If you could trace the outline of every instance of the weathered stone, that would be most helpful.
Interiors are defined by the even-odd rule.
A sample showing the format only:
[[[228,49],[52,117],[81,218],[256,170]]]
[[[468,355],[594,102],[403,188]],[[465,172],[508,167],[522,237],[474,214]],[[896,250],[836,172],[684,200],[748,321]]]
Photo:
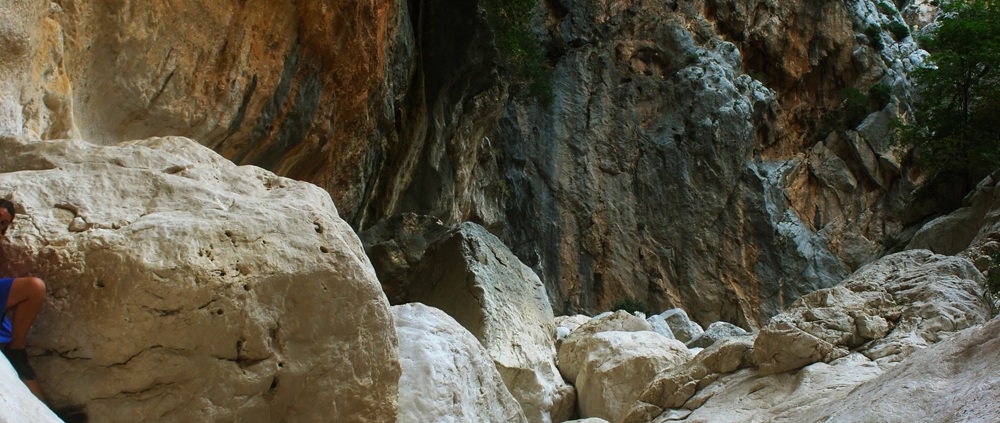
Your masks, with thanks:
[[[632,403],[654,378],[661,372],[683,364],[693,357],[683,344],[650,331],[633,332],[605,331],[581,340],[577,347],[586,350],[586,357],[575,383],[578,397],[578,408],[582,417],[597,417],[616,422],[620,421]]]
[[[716,322],[711,324],[705,332],[693,338],[685,344],[689,348],[707,348],[719,340],[730,337],[746,335],[748,333],[741,328],[726,322]]]
[[[530,422],[555,422],[568,419],[572,412],[575,397],[573,387],[564,382],[555,364],[555,347],[556,331],[553,314],[544,287],[532,270],[525,266],[493,235],[475,223],[464,223],[450,230],[427,248],[422,261],[413,274],[409,301],[423,303],[440,309],[451,316],[474,335],[490,354],[507,387],[520,404]]]
[[[1000,359],[1000,319],[994,319],[984,325],[968,329],[940,343],[917,352],[884,373],[852,389],[846,397],[819,410],[811,411],[808,415],[817,421],[841,422],[868,421],[968,422],[979,421],[994,421],[1000,414],[1000,404],[996,400],[1000,392],[1000,376],[995,369]]]
[[[286,179],[254,166],[239,167],[201,145],[182,138],[156,138],[104,148],[73,140],[36,142],[0,137],[0,190],[22,210],[0,248],[0,275],[41,277],[49,294],[27,343],[41,385],[53,407],[81,409],[94,421],[253,421],[264,420],[388,422],[396,419],[396,399],[400,372],[395,331],[389,306],[359,242],[325,191],[313,185]],[[77,217],[87,223],[87,230],[75,232],[68,230]]]
[[[821,290],[800,298],[784,313],[774,318],[759,334],[753,353],[763,375],[791,370],[819,361],[828,362],[847,354],[847,349],[857,347],[869,341],[862,351],[866,356],[881,363],[901,360],[914,350],[939,341],[942,334],[960,330],[985,321],[990,315],[989,307],[980,296],[982,275],[965,259],[937,255],[925,250],[914,250],[888,256],[859,270],[837,287]],[[891,334],[889,321],[894,322]]]
[[[746,335],[722,339],[695,356],[693,360],[657,375],[654,379],[631,405],[621,422],[626,423],[648,422],[673,409],[679,409],[693,397],[699,389],[702,389],[717,378],[719,373],[728,373],[754,365],[750,353],[754,346],[754,335]]]
[[[620,310],[610,314],[594,318],[579,327],[562,340],[558,353],[558,368],[564,378],[575,386],[578,375],[586,361],[588,352],[587,342],[595,334],[608,331],[623,331],[628,332],[651,331],[651,327],[645,320],[625,311]]]
[[[393,306],[393,312],[399,345],[402,372],[399,385],[399,406],[398,423],[449,422],[527,422],[519,404],[507,389],[490,356],[475,337],[443,311],[417,303]]]

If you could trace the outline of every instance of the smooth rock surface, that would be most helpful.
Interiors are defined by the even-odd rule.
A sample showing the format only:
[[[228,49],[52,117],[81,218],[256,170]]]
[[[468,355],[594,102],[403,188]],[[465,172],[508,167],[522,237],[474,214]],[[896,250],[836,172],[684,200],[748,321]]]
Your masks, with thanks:
[[[570,383],[575,385],[578,375],[585,363],[588,353],[587,343],[592,336],[599,333],[609,331],[621,331],[628,332],[651,331],[651,327],[645,320],[625,311],[620,310],[613,313],[593,318],[579,327],[561,341],[558,352],[558,368],[564,378]]]
[[[0,421],[12,423],[59,423],[63,422],[47,406],[35,397],[18,377],[15,371],[6,359],[0,359],[0,383],[3,387],[0,391]]]
[[[1000,319],[995,318],[984,325],[968,329],[938,344],[914,353],[910,357],[878,376],[853,389],[845,398],[815,413],[815,421],[837,422],[876,421],[909,422],[994,422],[1000,414],[1000,373],[996,372],[1000,359]]]
[[[490,356],[475,337],[452,318],[440,310],[417,303],[393,306],[393,314],[399,342],[400,360],[402,372],[399,385],[399,413],[397,423],[450,422],[454,423],[471,422],[527,422],[519,404],[507,389]]]
[[[356,235],[342,219],[327,192],[311,184],[293,181],[252,166],[239,167],[205,147],[184,138],[154,138],[105,148],[74,140],[34,142],[0,136],[0,193],[18,204],[20,212],[0,249],[0,275],[41,277],[47,284],[47,299],[27,343],[41,385],[53,407],[82,409],[94,422],[131,421],[321,421],[394,422],[400,372],[396,336],[391,311]]]
[[[586,349],[586,358],[576,380],[578,407],[581,417],[598,417],[615,422],[620,421],[638,395],[644,390],[652,379],[661,372],[683,364],[691,359],[692,355],[682,343],[649,331],[633,332],[608,331],[598,333],[584,340],[579,347]]]
[[[413,274],[409,300],[422,303],[441,309],[470,331],[488,351],[511,394],[517,399],[530,422],[554,422],[570,418],[575,400],[574,388],[564,382],[555,364],[555,347],[556,331],[553,314],[544,287],[533,271],[523,264],[493,235],[475,223],[463,223],[450,230],[427,248],[422,261]]]

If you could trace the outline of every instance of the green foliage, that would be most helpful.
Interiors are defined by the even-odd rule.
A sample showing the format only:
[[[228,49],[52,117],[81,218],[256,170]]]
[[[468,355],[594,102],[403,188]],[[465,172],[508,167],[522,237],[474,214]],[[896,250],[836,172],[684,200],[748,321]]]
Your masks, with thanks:
[[[843,122],[846,128],[855,128],[861,124],[868,113],[868,98],[858,90],[854,88],[845,88],[838,91],[843,103]]]
[[[869,98],[877,103],[880,110],[886,107],[890,103],[892,94],[892,88],[888,84],[882,83],[875,83],[869,89]]]
[[[646,221],[644,220],[638,220],[637,222],[637,226],[639,230],[642,230],[646,228]]]
[[[635,298],[629,298],[613,302],[611,309],[614,311],[619,310],[624,310],[630,313],[640,312],[645,314],[649,314],[649,310],[647,304],[643,300]]]
[[[888,30],[892,33],[893,37],[897,42],[902,40],[909,36],[909,31],[908,27],[904,24],[897,21],[892,21],[888,26]]]
[[[690,53],[685,56],[686,61],[689,63],[694,63],[699,61],[700,57],[697,53]]]
[[[884,2],[879,2],[877,6],[878,10],[883,14],[890,17],[898,15],[898,11],[892,6]]]
[[[1000,119],[1000,7],[985,0],[956,0],[942,6],[943,14],[933,35],[923,40],[924,46],[931,54],[927,60],[927,66],[916,70],[911,74],[920,90],[911,121],[897,130],[898,140],[902,145],[916,148],[917,160],[931,176],[962,175],[978,181],[1000,165],[1000,132],[995,128]]]
[[[873,24],[871,24],[865,29],[864,34],[868,37],[869,41],[869,45],[876,50],[880,51],[884,49],[884,46],[881,35],[881,28]]]
[[[995,250],[988,253],[992,264],[988,270],[985,285],[984,296],[991,305],[995,306],[1000,295],[1000,251]]]
[[[530,29],[531,11],[535,4],[535,0],[485,0],[480,3],[486,12],[490,25],[494,31],[497,46],[506,77],[512,81],[512,85],[524,95],[537,99],[543,106],[548,106],[554,98],[548,64],[541,48],[540,41]]]

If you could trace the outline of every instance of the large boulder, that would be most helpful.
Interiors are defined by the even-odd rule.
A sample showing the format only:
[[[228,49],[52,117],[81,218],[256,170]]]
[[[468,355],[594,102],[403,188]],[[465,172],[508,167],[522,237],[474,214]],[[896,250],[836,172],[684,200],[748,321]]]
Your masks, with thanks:
[[[985,322],[990,316],[989,306],[982,298],[982,276],[970,261],[962,258],[937,255],[925,250],[912,250],[885,257],[858,270],[837,287],[820,290],[798,299],[786,312],[772,318],[769,324],[761,330],[754,347],[754,354],[762,374],[777,373],[795,369],[819,361],[827,362],[847,355],[850,349],[859,348],[869,358],[881,363],[899,361],[915,350],[940,341],[943,335]]]
[[[555,364],[555,345],[556,331],[552,310],[544,287],[533,271],[519,261],[499,239],[475,223],[464,223],[452,229],[428,246],[421,263],[412,275],[409,300],[437,307],[451,316],[474,335],[490,354],[507,387],[520,404],[530,422],[564,421],[570,417],[575,399],[574,388],[564,382]]]
[[[755,334],[749,335],[725,338],[713,344],[696,355],[692,361],[657,374],[631,405],[621,421],[623,423],[636,423],[647,422],[673,409],[679,409],[692,400],[696,393],[717,380],[723,374],[753,366],[752,353]]]
[[[600,332],[615,331],[633,332],[642,331],[651,331],[651,326],[642,318],[622,310],[598,316],[583,324],[564,338],[560,344],[558,352],[558,367],[563,377],[571,383],[576,384],[578,375],[586,360],[589,349],[587,345],[591,337]]]
[[[692,355],[682,343],[650,331],[630,332],[608,331],[598,333],[583,340],[580,346],[586,349],[586,357],[576,382],[579,412],[582,417],[598,417],[614,422],[619,422],[636,398],[660,372],[683,364],[691,359]]]
[[[108,148],[73,140],[34,142],[0,137],[0,193],[18,204],[19,214],[0,250],[0,275],[37,276],[46,280],[48,296],[27,345],[42,386],[53,406],[82,409],[93,422],[128,421],[324,421],[394,422],[400,372],[396,335],[390,308],[355,233],[339,216],[329,194],[314,185],[289,180],[252,166],[239,167],[206,148],[184,138],[168,137],[129,142]]]
[[[62,422],[47,406],[36,398],[18,377],[14,370],[6,359],[0,359],[0,383],[3,387],[0,391],[0,421],[8,423],[53,423]]]
[[[393,311],[399,343],[402,372],[399,385],[399,423],[450,422],[504,422],[523,423],[527,422],[519,404],[507,389],[490,356],[475,337],[448,315],[438,309],[417,303],[393,306]]]

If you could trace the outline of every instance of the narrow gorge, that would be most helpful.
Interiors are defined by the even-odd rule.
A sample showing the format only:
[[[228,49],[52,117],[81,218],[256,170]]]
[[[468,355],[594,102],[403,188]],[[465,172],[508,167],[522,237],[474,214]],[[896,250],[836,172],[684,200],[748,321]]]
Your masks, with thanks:
[[[907,143],[903,134],[927,116],[926,69],[946,67],[936,33],[969,3],[990,20],[979,29],[1000,44],[1000,24],[991,1],[859,0],[543,0],[539,1],[319,0],[5,0],[0,9],[0,197],[15,203],[17,215],[0,244],[0,277],[40,277],[47,285],[44,305],[29,334],[26,350],[46,398],[43,404],[23,386],[13,368],[0,359],[0,421],[180,422],[629,422],[994,422],[1000,420],[1000,320],[996,319],[1000,281],[1000,144],[972,145],[989,159],[974,172],[948,174],[927,163],[939,150]],[[1000,76],[988,58],[975,71],[983,80],[982,111],[1000,104]]]

